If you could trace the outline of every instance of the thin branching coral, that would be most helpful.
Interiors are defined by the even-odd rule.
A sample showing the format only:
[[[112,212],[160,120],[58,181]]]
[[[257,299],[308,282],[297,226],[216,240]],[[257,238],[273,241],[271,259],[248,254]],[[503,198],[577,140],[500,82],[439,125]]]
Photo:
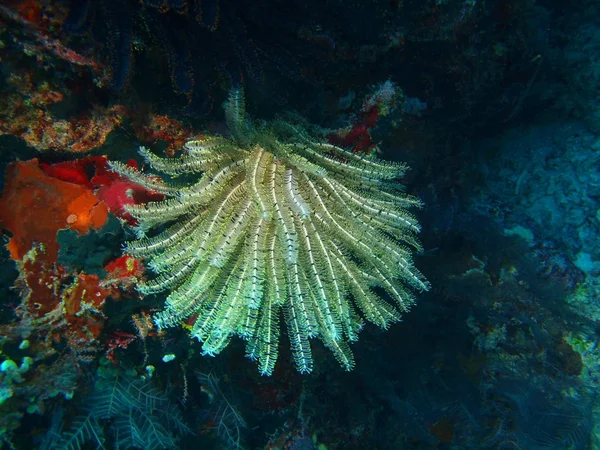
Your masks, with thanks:
[[[233,138],[211,137],[186,143],[184,155],[178,158],[160,158],[142,147],[140,151],[150,166],[172,178],[182,177],[180,184],[150,176],[118,163],[113,164],[114,170],[138,183],[166,195],[166,200],[128,207],[129,212],[138,220],[139,239],[126,244],[126,253],[145,259],[158,276],[138,287],[146,295],[170,290],[165,309],[154,317],[159,328],[173,326],[190,317],[196,317],[190,334],[201,342],[204,354],[215,355],[224,349],[235,334],[247,341],[247,356],[257,360],[261,374],[271,375],[276,363],[282,312],[297,369],[304,374],[314,368],[309,340],[317,337],[330,349],[344,368],[349,370],[355,365],[348,341],[355,341],[365,319],[383,328],[398,320],[414,301],[409,291],[427,289],[427,283],[413,266],[409,247],[419,248],[415,235],[419,228],[415,220],[406,210],[419,204],[418,200],[401,192],[397,179],[406,171],[405,166],[354,153],[314,139],[299,125],[281,121],[255,128],[245,117],[243,92],[233,90],[226,108],[226,118]],[[184,183],[195,173],[199,178],[195,183]]]

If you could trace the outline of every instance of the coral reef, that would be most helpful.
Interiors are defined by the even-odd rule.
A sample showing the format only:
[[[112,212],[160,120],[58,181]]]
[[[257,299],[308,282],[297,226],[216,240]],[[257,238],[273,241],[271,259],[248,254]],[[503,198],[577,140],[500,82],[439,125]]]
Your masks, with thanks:
[[[598,159],[598,1],[566,3],[531,0],[464,0],[365,2],[294,0],[4,0],[0,6],[0,120],[1,224],[7,249],[0,250],[0,447],[13,449],[123,447],[311,449],[587,449],[600,447],[598,336],[600,282]],[[405,272],[393,264],[419,247],[407,210],[419,202],[405,194],[393,174],[428,207],[418,212],[424,251],[415,263],[434,285],[403,318],[402,326],[388,326],[403,312],[389,285],[411,302],[411,264]],[[232,86],[245,91],[253,120],[245,116],[241,93],[231,96],[223,122],[221,105]],[[291,287],[276,299],[277,286]],[[293,345],[278,341],[287,333]]]
[[[164,142],[168,144],[164,152],[169,156],[174,156],[175,152],[183,147],[186,142],[194,139],[194,134],[192,130],[170,116],[155,114],[149,114],[144,120],[134,126],[137,138],[144,142],[155,144],[158,142]]]
[[[80,153],[85,153],[102,146],[106,141],[107,137],[115,128],[121,124],[126,113],[125,108],[117,105],[108,108],[99,106],[68,120],[57,118],[51,111],[51,107],[65,100],[65,96],[69,95],[66,89],[53,86],[46,81],[38,84],[29,72],[12,74],[8,81],[11,88],[10,93],[5,95],[0,110],[0,135],[12,135],[23,139],[28,145],[37,150],[46,150],[50,149]]]
[[[111,193],[103,192],[101,198],[107,201],[118,215],[124,204],[133,202],[133,195],[125,201],[109,201],[113,197],[119,199],[125,195],[125,190],[135,188],[140,194],[146,190],[127,181],[122,188],[117,175],[108,171],[104,157],[88,157],[78,160],[52,164],[40,162],[36,159],[11,163],[7,170],[4,189],[0,202],[0,225],[11,234],[7,247],[19,270],[15,286],[20,294],[20,303],[14,307],[14,322],[2,322],[0,347],[3,363],[1,409],[13,420],[4,424],[0,436],[8,442],[4,434],[19,426],[23,413],[45,412],[45,401],[61,394],[70,399],[82,381],[83,365],[91,363],[102,348],[101,337],[106,319],[104,308],[109,298],[116,300],[131,294],[132,288],[143,271],[140,263],[122,257],[112,260],[119,251],[119,240],[112,240],[113,249],[93,245],[96,235],[102,240],[121,233],[121,223],[109,211],[107,204],[96,195],[102,187],[118,184]]]

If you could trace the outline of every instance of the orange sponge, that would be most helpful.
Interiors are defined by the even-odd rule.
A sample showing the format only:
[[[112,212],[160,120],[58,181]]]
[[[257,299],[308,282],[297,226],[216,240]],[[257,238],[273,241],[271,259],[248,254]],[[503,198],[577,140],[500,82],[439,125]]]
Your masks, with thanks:
[[[108,210],[105,204],[96,198],[90,190],[84,186],[64,181],[48,176],[41,170],[37,159],[23,162],[19,161],[11,163],[7,170],[5,185],[0,201],[0,226],[13,234],[7,247],[13,260],[19,260],[37,243],[44,244],[47,257],[51,260],[56,260],[58,249],[56,234],[60,229],[70,228],[84,235],[91,228],[98,229],[104,225],[108,217]]]

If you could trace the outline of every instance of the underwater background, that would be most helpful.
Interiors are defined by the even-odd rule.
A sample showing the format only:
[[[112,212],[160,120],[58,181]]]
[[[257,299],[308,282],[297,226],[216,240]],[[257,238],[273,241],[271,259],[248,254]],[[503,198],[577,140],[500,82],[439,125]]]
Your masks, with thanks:
[[[0,249],[0,448],[15,449],[493,449],[600,449],[599,347],[600,294],[600,3],[589,0],[569,4],[552,0],[287,0],[0,0],[0,224],[3,234]],[[204,272],[186,262],[189,241],[215,223],[223,229],[207,241],[216,255],[209,265],[217,277],[202,291],[198,279]],[[184,304],[186,298],[216,298],[240,313],[231,327],[217,327],[206,306]],[[255,304],[235,305],[235,281],[255,291]],[[238,208],[237,193],[247,189],[258,205],[248,218]],[[296,303],[315,305],[313,316],[294,328]],[[292,256],[267,257],[268,242],[283,245],[289,239]],[[252,239],[244,220],[275,223]],[[396,254],[407,258],[400,275],[386,265]],[[281,279],[289,296],[273,302]],[[270,169],[289,190],[267,182]],[[289,217],[278,220],[279,204],[289,205]],[[228,277],[245,268],[263,275]],[[180,190],[200,176],[194,192]],[[254,242],[260,250],[254,260],[247,249]],[[233,210],[219,217],[217,203]],[[300,276],[294,285],[290,274],[298,265]],[[352,232],[363,236],[351,247]],[[286,235],[286,227],[305,228]],[[214,195],[199,196],[214,185]]]

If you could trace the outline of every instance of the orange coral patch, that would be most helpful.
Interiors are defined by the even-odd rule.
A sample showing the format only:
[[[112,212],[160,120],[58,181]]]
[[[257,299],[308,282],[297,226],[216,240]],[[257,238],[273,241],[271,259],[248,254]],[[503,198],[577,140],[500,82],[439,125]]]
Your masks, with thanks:
[[[105,270],[108,272],[107,279],[121,279],[131,277],[140,277],[144,271],[144,267],[141,262],[128,255],[124,255],[110,262],[105,266]]]
[[[7,170],[5,186],[0,202],[0,226],[14,234],[7,246],[13,259],[19,260],[37,243],[44,244],[48,260],[55,261],[58,254],[58,244],[55,236],[58,230],[70,227],[84,235],[91,228],[100,228],[106,222],[108,214],[106,206],[101,202],[85,187],[53,178],[45,174],[40,168],[37,159],[24,162],[18,161],[10,164]],[[78,219],[70,226],[67,219],[74,213]]]
[[[60,302],[61,298],[60,293],[62,284],[65,276],[65,272],[63,268],[46,259],[47,256],[42,249],[36,248],[28,252],[28,256],[20,267],[20,275],[17,285],[24,294],[24,303],[27,307],[29,313],[37,317],[42,317],[46,314],[56,309]]]
[[[85,310],[101,311],[105,300],[111,293],[110,290],[100,286],[100,281],[98,276],[93,274],[88,275],[81,273],[77,277],[71,286],[67,288],[64,294],[65,302],[65,313],[69,316],[76,316],[80,311]]]
[[[108,217],[108,211],[104,203],[99,202],[95,196],[91,195],[89,191],[84,191],[84,193],[75,199],[68,205],[66,213],[65,223],[69,224],[70,228],[84,235],[91,228],[99,228],[103,226]]]
[[[17,244],[16,240],[12,239],[6,244],[6,247],[10,254],[11,259],[15,260],[19,260],[20,259],[19,254],[20,252],[18,244]]]
[[[100,335],[104,321],[104,316],[102,310],[106,298],[112,294],[110,290],[100,286],[100,282],[98,276],[94,275],[87,275],[82,273],[78,275],[72,285],[63,292],[65,314],[67,321],[77,329],[86,330],[95,338]]]

